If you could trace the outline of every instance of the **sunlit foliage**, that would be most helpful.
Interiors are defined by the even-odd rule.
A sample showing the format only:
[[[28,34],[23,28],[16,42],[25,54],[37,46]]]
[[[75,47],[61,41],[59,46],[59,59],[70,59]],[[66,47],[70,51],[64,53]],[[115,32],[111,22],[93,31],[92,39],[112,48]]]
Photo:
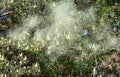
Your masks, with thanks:
[[[13,12],[4,16],[0,16],[0,76],[3,77],[104,77],[119,77],[120,75],[120,43],[119,45],[120,37],[120,0],[74,0],[72,4],[70,0],[66,0],[66,2],[63,2],[65,0],[1,0],[0,5],[0,13],[4,14],[10,11]],[[61,2],[59,4],[59,1],[63,1]],[[62,9],[65,8],[65,10]]]

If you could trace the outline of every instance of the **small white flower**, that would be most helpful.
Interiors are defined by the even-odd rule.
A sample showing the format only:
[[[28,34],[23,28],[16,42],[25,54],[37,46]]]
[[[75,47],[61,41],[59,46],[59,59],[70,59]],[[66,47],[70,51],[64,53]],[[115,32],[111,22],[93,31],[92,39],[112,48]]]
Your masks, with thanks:
[[[27,59],[26,55],[23,60],[27,60]]]
[[[28,50],[29,48],[29,46],[28,46],[24,49]]]
[[[65,39],[66,37],[66,40],[70,40],[70,35],[66,35]]]
[[[18,55],[21,57],[24,55],[21,53]]]
[[[57,39],[56,41],[56,45],[58,46],[59,45],[59,41]]]
[[[5,65],[8,66],[10,64],[8,63]]]
[[[36,8],[37,6],[38,5],[34,5],[33,8]]]
[[[97,51],[98,50],[100,46],[96,44],[92,43],[91,43],[87,46],[94,51]]]
[[[18,73],[19,72],[17,68],[16,72]]]
[[[36,62],[34,66],[34,67],[38,67],[38,63]]]
[[[48,42],[50,39],[50,37],[48,35],[47,38]]]
[[[22,64],[23,64],[21,60],[19,63]]]
[[[4,56],[2,55],[0,58],[2,60],[4,60]]]
[[[78,10],[78,14],[81,14],[80,10],[79,12]]]
[[[54,7],[56,7],[56,5],[54,1],[52,5]]]

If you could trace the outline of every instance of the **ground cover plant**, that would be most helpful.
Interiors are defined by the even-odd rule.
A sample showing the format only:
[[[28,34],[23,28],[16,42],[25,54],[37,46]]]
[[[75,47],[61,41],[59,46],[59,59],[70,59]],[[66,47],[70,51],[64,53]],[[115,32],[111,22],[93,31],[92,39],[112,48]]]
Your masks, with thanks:
[[[120,9],[120,1],[118,0],[80,0],[1,0],[0,5],[0,76],[3,77],[120,77],[120,45],[119,43],[120,39],[120,12],[119,7]]]

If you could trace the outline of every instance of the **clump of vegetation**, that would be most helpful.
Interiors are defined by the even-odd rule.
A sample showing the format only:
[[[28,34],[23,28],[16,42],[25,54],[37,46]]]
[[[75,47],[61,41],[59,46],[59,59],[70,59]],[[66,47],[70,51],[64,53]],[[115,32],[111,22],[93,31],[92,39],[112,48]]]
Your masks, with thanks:
[[[110,4],[108,0],[101,1],[99,0],[82,0],[84,1],[75,0],[74,3],[69,0],[65,1],[59,0],[37,0],[33,1],[17,0],[2,0],[0,4],[0,61],[0,76],[3,77],[5,76],[10,77],[18,76],[23,77],[30,77],[28,76],[37,77],[64,77],[62,76],[69,77],[92,77],[101,76],[110,77],[108,76],[119,77],[120,75],[120,43],[119,45],[120,37],[119,38],[120,29],[119,31],[120,25],[120,2],[116,0],[110,0],[111,2]]]

